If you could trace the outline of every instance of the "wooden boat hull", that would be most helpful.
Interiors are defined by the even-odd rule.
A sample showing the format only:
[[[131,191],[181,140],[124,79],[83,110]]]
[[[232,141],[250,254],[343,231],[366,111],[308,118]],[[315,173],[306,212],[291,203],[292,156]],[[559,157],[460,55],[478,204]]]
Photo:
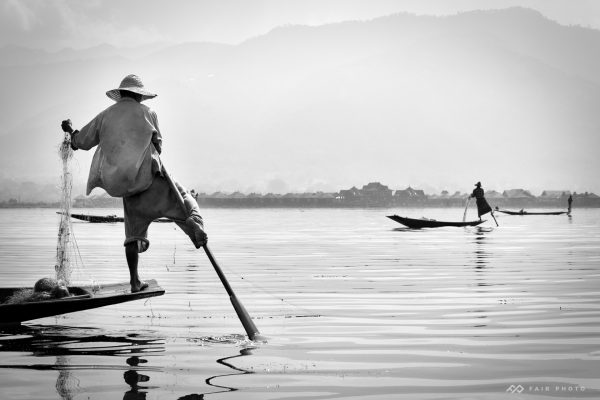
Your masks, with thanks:
[[[19,324],[25,321],[95,308],[136,300],[162,295],[166,292],[159,286],[155,280],[148,280],[149,287],[137,293],[130,293],[130,283],[109,284],[96,287],[69,287],[69,291],[73,296],[60,299],[54,299],[14,304],[3,304],[9,296],[25,288],[0,288],[0,324]]]
[[[504,210],[495,210],[509,215],[558,215],[567,214],[567,211],[559,211],[539,212],[538,212],[516,211]]]
[[[101,216],[96,215],[80,214],[73,214],[74,213],[70,214],[71,219],[72,218],[93,223],[109,223],[124,222],[124,217],[119,217],[115,215]],[[57,214],[64,214],[63,212],[57,212]]]
[[[124,222],[124,218],[110,215],[108,216],[84,215],[86,214],[71,214],[71,217],[77,219],[94,223],[109,223]]]
[[[454,227],[476,226],[486,221],[484,220],[480,220],[460,222],[442,221],[433,220],[429,219],[416,219],[405,217],[401,217],[397,215],[386,216],[395,221],[408,227],[413,229],[430,228],[451,226]]]
[[[115,215],[101,216],[96,215],[80,214],[70,214],[71,217],[79,220],[86,221],[92,223],[111,223],[124,222],[124,217],[119,217]],[[156,218],[153,222],[165,223],[174,222],[172,219],[166,218]],[[57,214],[62,214],[61,212],[57,212]]]

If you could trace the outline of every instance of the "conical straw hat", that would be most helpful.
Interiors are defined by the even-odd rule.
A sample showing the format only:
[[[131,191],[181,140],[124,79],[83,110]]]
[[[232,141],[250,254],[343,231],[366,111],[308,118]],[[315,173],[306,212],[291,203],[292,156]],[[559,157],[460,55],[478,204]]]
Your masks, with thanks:
[[[121,98],[120,90],[124,90],[140,94],[142,97],[141,101],[153,98],[157,96],[157,94],[151,93],[144,89],[144,86],[140,78],[137,75],[131,74],[125,77],[121,82],[118,88],[107,91],[106,94],[108,97],[116,101],[120,100]]]

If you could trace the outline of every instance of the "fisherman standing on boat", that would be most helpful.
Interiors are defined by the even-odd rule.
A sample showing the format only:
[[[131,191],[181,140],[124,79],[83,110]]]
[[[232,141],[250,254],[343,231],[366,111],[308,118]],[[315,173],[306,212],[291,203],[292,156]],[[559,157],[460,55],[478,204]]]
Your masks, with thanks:
[[[493,213],[492,209],[488,203],[484,196],[484,191],[481,186],[481,182],[477,182],[475,185],[476,187],[470,196],[472,198],[474,197],[476,200],[476,204],[477,206],[479,219],[481,220],[481,216],[487,213]]]
[[[118,88],[107,91],[106,95],[117,103],[104,110],[80,130],[73,131],[70,120],[62,121],[61,128],[71,134],[71,145],[74,150],[80,149],[85,150],[98,146],[93,158],[87,185],[87,195],[96,187],[103,188],[110,196],[123,198],[125,230],[125,252],[130,274],[131,292],[137,292],[149,286],[138,275],[138,255],[149,248],[148,227],[153,220],[163,217],[171,218],[190,238],[197,249],[205,245],[207,240],[197,202],[188,191],[177,183],[175,185],[183,198],[186,210],[182,209],[175,193],[164,176],[162,164],[159,155],[162,149],[162,138],[158,125],[156,113],[140,102],[157,96],[147,91],[137,75],[127,75]]]
[[[571,194],[570,194],[568,198],[568,210],[567,214],[571,214],[573,198]]]

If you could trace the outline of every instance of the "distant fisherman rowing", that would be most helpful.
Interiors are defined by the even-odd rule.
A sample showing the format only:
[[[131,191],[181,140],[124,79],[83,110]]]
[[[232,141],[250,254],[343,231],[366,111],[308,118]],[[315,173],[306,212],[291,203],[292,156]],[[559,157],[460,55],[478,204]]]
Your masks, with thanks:
[[[481,182],[477,182],[475,185],[477,187],[473,191],[470,197],[476,199],[476,203],[478,211],[478,216],[481,220],[481,216],[487,213],[492,212],[492,209],[487,201],[484,196],[484,191],[481,186]]]
[[[478,216],[481,221],[481,216],[485,214],[490,213],[496,224],[498,226],[497,222],[492,209],[487,201],[484,196],[484,191],[481,186],[481,182],[477,182],[475,185],[475,188],[469,198],[475,198],[478,211]]]

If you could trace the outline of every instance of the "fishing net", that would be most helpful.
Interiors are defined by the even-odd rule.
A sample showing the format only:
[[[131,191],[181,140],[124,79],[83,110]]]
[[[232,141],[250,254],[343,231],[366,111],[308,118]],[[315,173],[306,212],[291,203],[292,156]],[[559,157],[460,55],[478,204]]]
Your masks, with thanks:
[[[72,203],[71,199],[72,185],[72,176],[70,172],[70,162],[73,156],[73,151],[71,147],[71,135],[65,132],[64,139],[59,148],[59,153],[62,163],[61,190],[61,201],[60,220],[58,232],[56,260],[55,266],[57,279],[69,284],[72,270],[71,269],[69,251],[69,244],[71,240],[71,224],[70,215]]]
[[[64,282],[56,280],[52,278],[42,278],[35,283],[33,289],[25,288],[15,291],[11,296],[6,299],[5,304],[16,304],[30,302],[37,302],[46,300],[57,299],[68,297],[71,295]]]
[[[15,304],[56,299],[71,296],[67,287],[71,282],[73,266],[77,264],[77,258],[81,259],[76,241],[73,234],[70,215],[72,203],[71,197],[72,189],[72,178],[70,164],[73,157],[73,151],[71,147],[71,136],[65,132],[64,138],[59,147],[59,154],[62,164],[60,211],[60,220],[57,238],[55,272],[57,278],[43,278],[38,280],[33,289],[25,288],[16,291],[5,300],[4,304]],[[71,258],[72,254],[79,257]]]
[[[14,294],[9,297],[5,300],[4,304],[17,304],[36,300],[32,300],[34,297],[34,293],[33,289],[29,289],[28,288],[24,289],[21,289],[14,292]]]

